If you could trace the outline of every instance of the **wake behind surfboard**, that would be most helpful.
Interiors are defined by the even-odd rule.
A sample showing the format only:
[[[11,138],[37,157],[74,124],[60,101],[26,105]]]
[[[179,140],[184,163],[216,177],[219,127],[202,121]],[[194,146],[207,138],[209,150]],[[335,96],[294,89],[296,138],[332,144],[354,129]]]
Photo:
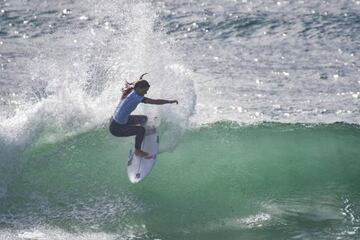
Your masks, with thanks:
[[[130,149],[129,153],[129,157],[127,171],[129,180],[133,183],[137,183],[141,181],[148,175],[149,175],[152,169],[155,164],[159,148],[159,137],[155,127],[146,127],[146,134],[142,143],[142,150],[149,153],[150,155],[146,157],[139,157],[134,154],[135,148]]]

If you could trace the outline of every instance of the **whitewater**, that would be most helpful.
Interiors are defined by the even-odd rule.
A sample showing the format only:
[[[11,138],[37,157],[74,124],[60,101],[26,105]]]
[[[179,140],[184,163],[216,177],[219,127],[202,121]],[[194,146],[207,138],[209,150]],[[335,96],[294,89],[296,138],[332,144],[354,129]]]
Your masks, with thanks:
[[[360,235],[360,161],[360,88],[358,47],[360,43],[360,2],[355,0],[341,1],[264,1],[260,0],[180,1],[81,0],[41,1],[3,0],[0,6],[0,239],[24,239],[358,239]],[[160,153],[157,164],[145,181],[135,185],[128,181],[126,173],[127,153],[134,142],[134,138],[115,138],[108,132],[108,122],[121,96],[121,90],[126,81],[133,81],[146,72],[151,86],[147,96],[153,98],[177,99],[180,104],[159,106],[140,104],[134,114],[146,114],[158,128],[160,135]]]

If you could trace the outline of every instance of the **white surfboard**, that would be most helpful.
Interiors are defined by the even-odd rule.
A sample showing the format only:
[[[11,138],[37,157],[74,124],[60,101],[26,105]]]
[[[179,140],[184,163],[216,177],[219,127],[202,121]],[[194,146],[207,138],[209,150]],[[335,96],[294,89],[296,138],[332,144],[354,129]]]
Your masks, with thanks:
[[[151,155],[146,157],[139,157],[134,154],[135,148],[130,149],[129,153],[129,157],[127,171],[129,180],[133,183],[137,183],[143,180],[151,171],[156,162],[156,160],[159,148],[159,137],[156,131],[156,127],[146,127],[146,133],[144,139],[142,143],[142,150],[149,153]]]

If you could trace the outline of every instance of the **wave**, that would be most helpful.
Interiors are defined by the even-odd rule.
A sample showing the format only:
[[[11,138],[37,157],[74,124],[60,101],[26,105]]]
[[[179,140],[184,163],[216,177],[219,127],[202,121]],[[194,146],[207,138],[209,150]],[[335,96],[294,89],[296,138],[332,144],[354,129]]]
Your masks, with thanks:
[[[241,125],[229,122],[219,122],[196,129],[188,130],[175,149],[171,152],[164,152],[159,155],[158,162],[153,171],[144,182],[133,186],[127,179],[126,166],[128,149],[133,145],[133,138],[117,138],[110,135],[106,126],[70,137],[60,142],[34,145],[28,148],[21,158],[21,172],[10,186],[0,205],[0,218],[11,220],[8,224],[22,228],[31,229],[46,222],[53,227],[71,231],[91,229],[95,231],[107,229],[111,232],[126,229],[128,225],[146,226],[146,234],[153,237],[158,235],[172,237],[186,236],[186,232],[207,236],[212,233],[234,233],[248,229],[257,229],[262,232],[271,229],[279,229],[284,222],[291,227],[299,228],[298,220],[321,222],[325,227],[318,230],[325,236],[334,236],[339,229],[355,229],[359,227],[360,218],[358,206],[353,204],[360,199],[358,186],[360,165],[358,160],[360,141],[360,126],[345,123],[323,124],[295,124],[265,123],[253,125]],[[166,129],[160,125],[160,145],[169,140],[165,133]],[[334,225],[338,226],[334,232],[325,234],[325,228]],[[23,217],[23,212],[29,213],[29,217]],[[38,221],[32,221],[35,215]]]

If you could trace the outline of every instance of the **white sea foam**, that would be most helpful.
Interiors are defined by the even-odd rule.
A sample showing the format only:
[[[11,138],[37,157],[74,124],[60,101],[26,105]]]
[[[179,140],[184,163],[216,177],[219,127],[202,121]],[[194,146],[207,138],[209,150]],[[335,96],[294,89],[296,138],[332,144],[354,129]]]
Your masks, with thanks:
[[[139,226],[128,226],[128,229],[121,233],[115,233],[97,232],[85,231],[77,233],[72,232],[68,232],[63,229],[43,226],[40,226],[35,228],[19,230],[5,230],[7,229],[0,230],[0,238],[3,240],[60,240],[72,239],[73,240],[129,240],[138,239],[146,235],[146,227],[143,225]]]

